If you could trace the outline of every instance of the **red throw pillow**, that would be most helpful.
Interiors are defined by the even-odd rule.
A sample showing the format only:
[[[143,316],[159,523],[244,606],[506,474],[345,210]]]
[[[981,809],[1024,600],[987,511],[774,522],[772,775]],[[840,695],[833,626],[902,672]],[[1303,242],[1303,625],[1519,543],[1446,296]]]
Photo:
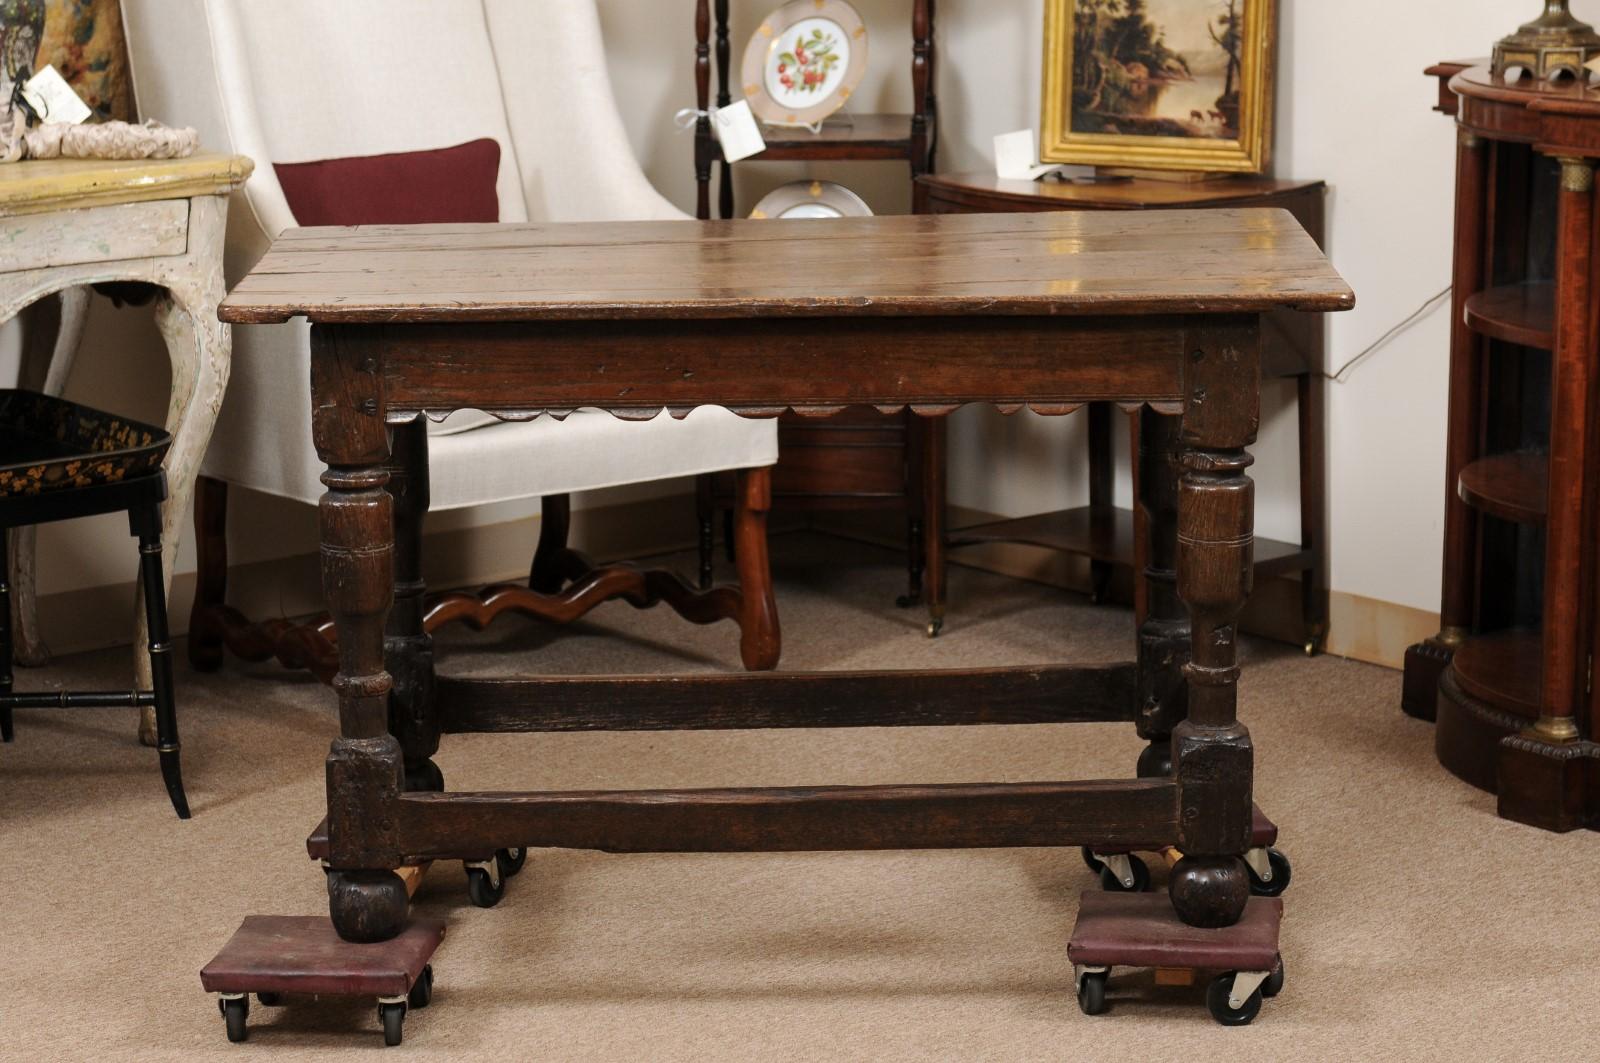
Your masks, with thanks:
[[[499,212],[496,186],[500,160],[500,145],[490,137],[448,148],[273,165],[275,172],[297,222],[302,226],[331,225],[498,222]]]

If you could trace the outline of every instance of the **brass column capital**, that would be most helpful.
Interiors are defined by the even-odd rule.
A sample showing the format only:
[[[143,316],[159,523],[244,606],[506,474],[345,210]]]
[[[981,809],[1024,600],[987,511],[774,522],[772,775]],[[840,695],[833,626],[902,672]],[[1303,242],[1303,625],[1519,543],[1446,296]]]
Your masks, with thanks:
[[[1594,161],[1579,157],[1562,156],[1557,158],[1562,167],[1561,188],[1565,191],[1577,193],[1587,193],[1592,191],[1594,186]]]

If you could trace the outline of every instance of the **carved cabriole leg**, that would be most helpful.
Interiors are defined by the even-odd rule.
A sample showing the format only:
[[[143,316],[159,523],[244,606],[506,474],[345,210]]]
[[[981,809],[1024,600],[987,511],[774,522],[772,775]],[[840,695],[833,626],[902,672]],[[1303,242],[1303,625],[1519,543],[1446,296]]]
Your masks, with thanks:
[[[422,574],[422,532],[430,501],[426,421],[420,417],[393,430],[393,455],[388,467],[388,492],[392,500],[394,533],[393,603],[388,616],[385,638],[385,666],[394,681],[389,700],[389,730],[401,744],[407,790],[443,791],[443,775],[431,758],[438,748],[440,732],[435,703],[433,639],[424,629],[426,585]]]
[[[197,563],[196,587],[190,615],[187,655],[192,668],[202,672],[215,671],[223,663],[225,644],[222,610],[226,603],[227,577],[227,542],[226,538],[228,487],[225,482],[207,477],[197,479],[194,500],[194,526]]]
[[[217,319],[217,308],[225,293],[221,258],[227,206],[225,197],[204,196],[191,199],[190,239],[191,257],[183,270],[164,280],[166,292],[156,305],[156,321],[171,359],[171,390],[166,425],[174,439],[164,463],[170,493],[163,509],[163,582],[168,591],[193,488],[223,400],[231,365],[231,330]],[[136,676],[141,688],[150,684],[145,615],[141,601],[137,611]],[[156,743],[154,709],[146,708],[141,714],[139,738],[148,746]]]
[[[1254,484],[1244,472],[1253,461],[1244,449],[1256,438],[1259,419],[1259,319],[1244,317],[1207,319],[1190,329],[1185,362],[1186,407],[1182,422],[1178,516],[1178,590],[1191,615],[1193,656],[1184,669],[1188,688],[1188,719],[1174,727],[1172,743],[1175,778],[1178,784],[1178,847],[1185,855],[1174,868],[1169,888],[1176,912],[1187,924],[1205,927],[1230,926],[1240,918],[1250,892],[1242,857],[1250,841],[1253,752],[1248,732],[1237,720],[1237,621],[1252,584]]]
[[[401,744],[388,732],[391,677],[384,667],[384,623],[394,594],[393,501],[387,490],[389,452],[377,351],[334,328],[312,327],[313,434],[319,456],[329,467],[322,477],[327,490],[320,503],[322,575],[325,597],[337,628],[340,670],[333,683],[339,699],[341,736],[333,741],[327,763],[330,913],[342,939],[360,942],[387,940],[400,932],[406,919],[408,898],[404,883],[392,870],[402,863],[394,809],[404,780]]]
[[[1169,777],[1172,772],[1171,736],[1175,727],[1187,717],[1187,690],[1182,673],[1190,658],[1190,626],[1187,611],[1178,595],[1177,578],[1178,475],[1177,456],[1180,419],[1146,410],[1138,419],[1140,433],[1138,491],[1146,537],[1143,579],[1147,604],[1138,635],[1139,702],[1138,732],[1149,744],[1138,760],[1139,777]]]
[[[91,291],[87,286],[73,286],[61,290],[55,300],[40,300],[23,310],[24,335],[18,386],[53,396],[62,395],[77,353],[88,314]],[[16,663],[26,667],[42,667],[51,657],[38,629],[36,601],[36,526],[30,525],[12,530],[12,570],[15,653]]]
[[[771,467],[739,470],[737,487],[736,532],[737,543],[736,562],[740,585],[740,647],[742,663],[748,671],[766,671],[776,667],[781,650],[781,635],[768,555],[767,520],[771,505]]]

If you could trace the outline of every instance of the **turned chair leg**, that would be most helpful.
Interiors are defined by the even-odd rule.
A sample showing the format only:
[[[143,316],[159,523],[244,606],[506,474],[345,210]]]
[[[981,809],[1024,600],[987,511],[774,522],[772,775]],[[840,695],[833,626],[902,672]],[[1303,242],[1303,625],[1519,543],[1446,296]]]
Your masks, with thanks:
[[[191,611],[187,647],[188,660],[195,671],[208,672],[217,670],[223,662],[225,642],[221,613],[226,601],[228,559],[226,537],[228,488],[226,482],[203,476],[196,481],[193,504],[197,565],[197,583]]]
[[[763,467],[739,471],[735,515],[737,544],[736,561],[741,596],[740,619],[742,661],[748,671],[766,671],[776,667],[781,651],[781,635],[768,555],[767,518],[771,505],[771,467]]]
[[[190,812],[181,778],[172,660],[172,650],[168,625],[162,561],[161,509],[158,503],[129,512],[130,530],[139,540],[140,562],[148,631],[148,650],[151,667],[159,760],[162,776],[173,807],[180,819],[190,819]]]
[[[9,529],[0,528],[0,702],[9,697],[13,689],[13,647],[11,627],[11,593],[9,581],[9,552],[8,543]],[[0,705],[0,741],[11,743],[14,737],[12,709],[8,702]]]
[[[554,594],[560,592],[568,574],[567,551],[571,520],[570,494],[545,495],[541,501],[541,519],[540,534],[529,577],[529,588],[541,594]]]

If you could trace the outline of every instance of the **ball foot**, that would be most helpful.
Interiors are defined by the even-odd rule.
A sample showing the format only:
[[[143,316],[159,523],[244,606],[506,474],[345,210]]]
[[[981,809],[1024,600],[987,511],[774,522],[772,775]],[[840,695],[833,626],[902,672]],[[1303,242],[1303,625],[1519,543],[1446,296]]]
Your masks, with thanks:
[[[1177,914],[1187,925],[1205,928],[1219,928],[1233,925],[1240,919],[1250,896],[1249,878],[1242,860],[1232,857],[1206,857],[1184,856],[1173,868],[1169,881],[1169,894]]]
[[[342,940],[359,943],[370,943],[388,940],[398,935],[404,927],[408,915],[409,898],[403,880],[392,871],[358,871],[330,870],[327,876],[331,919]]]

